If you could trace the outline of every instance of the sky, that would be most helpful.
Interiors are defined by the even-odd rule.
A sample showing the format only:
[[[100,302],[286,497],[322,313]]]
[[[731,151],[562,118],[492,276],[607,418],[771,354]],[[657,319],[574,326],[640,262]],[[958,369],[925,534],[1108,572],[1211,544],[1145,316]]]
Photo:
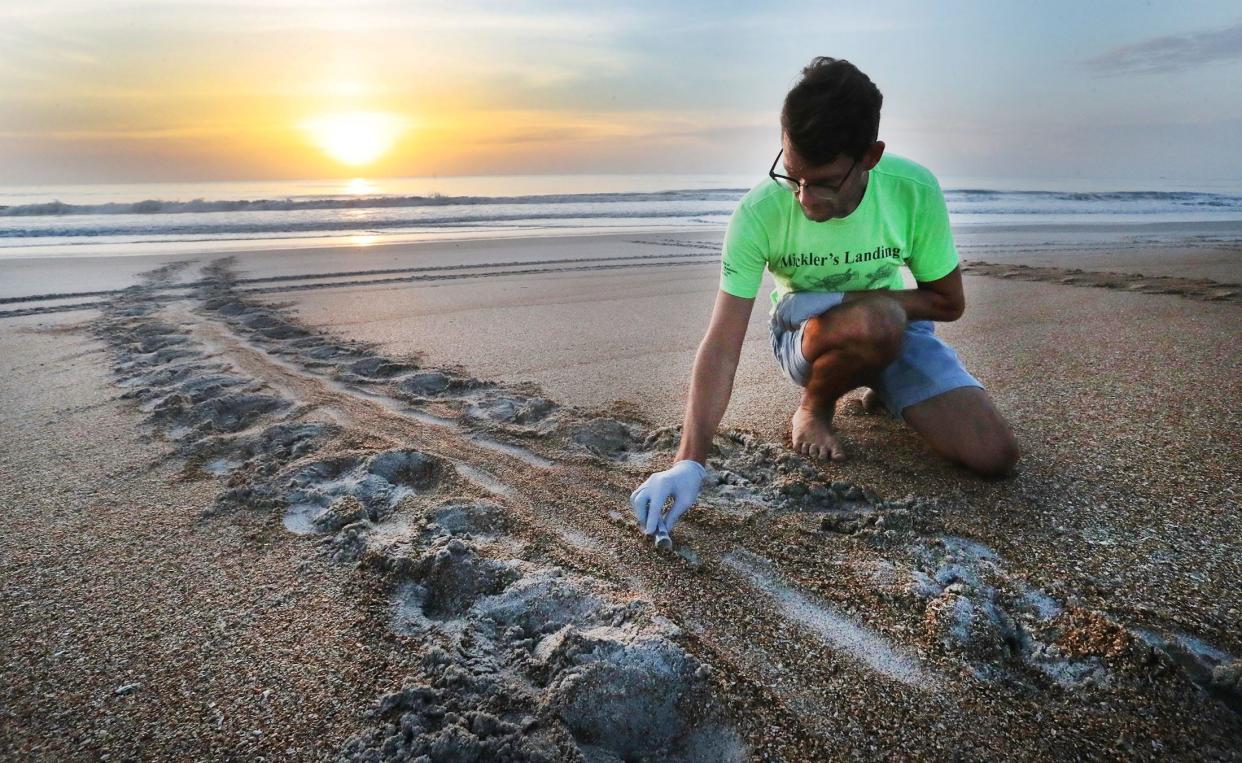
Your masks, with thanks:
[[[207,0],[179,1],[0,0],[0,185],[578,173],[675,173],[742,174],[765,171],[779,147],[779,105],[803,67],[817,54],[848,59],[871,77],[885,96],[879,133],[890,151],[914,159],[943,177],[1114,179],[1179,182],[1242,179],[1242,7],[1234,0],[1211,2],[1026,1],[852,2],[484,2],[477,0]]]

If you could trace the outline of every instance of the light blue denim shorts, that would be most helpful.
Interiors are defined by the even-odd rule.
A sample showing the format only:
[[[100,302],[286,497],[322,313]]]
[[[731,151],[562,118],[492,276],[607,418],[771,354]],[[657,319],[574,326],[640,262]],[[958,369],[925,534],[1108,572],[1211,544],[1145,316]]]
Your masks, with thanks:
[[[907,323],[901,352],[897,358],[882,371],[875,390],[892,417],[902,422],[901,410],[953,389],[970,386],[983,388],[982,384],[963,367],[955,350],[935,335],[933,321],[920,320]],[[810,364],[802,352],[801,345],[805,321],[795,330],[778,333],[770,326],[770,336],[773,353],[783,373],[792,384],[803,388],[810,376]]]

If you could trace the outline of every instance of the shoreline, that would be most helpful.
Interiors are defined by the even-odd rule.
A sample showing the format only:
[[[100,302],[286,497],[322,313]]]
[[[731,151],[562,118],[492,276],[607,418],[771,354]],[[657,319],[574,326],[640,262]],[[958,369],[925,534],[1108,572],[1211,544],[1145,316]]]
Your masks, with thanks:
[[[0,247],[0,264],[10,261],[134,257],[206,256],[243,255],[249,253],[284,253],[324,249],[377,249],[426,245],[448,245],[470,242],[540,239],[698,234],[722,238],[728,218],[717,224],[630,226],[603,226],[575,228],[536,227],[524,230],[518,228],[470,231],[439,229],[406,234],[386,234],[382,236],[364,233],[299,239],[279,239],[219,240],[206,247],[205,242],[184,241],[59,245],[48,246],[79,246],[90,251],[15,253]],[[1071,222],[1061,221],[1040,223],[992,222],[952,223],[954,236],[993,236],[1046,233],[1057,235],[1072,233],[1115,235],[1136,232],[1197,235],[1208,233],[1237,236],[1242,235],[1242,218],[1235,219],[1175,220],[1140,222],[1095,221]]]
[[[577,256],[592,257],[597,250],[609,255],[630,242],[682,241],[695,245],[710,243],[718,250],[724,231],[694,228],[679,231],[584,233],[577,231],[542,236],[484,237],[455,240],[377,243],[359,247],[329,241],[319,246],[244,248],[233,251],[192,251],[160,254],[45,256],[0,258],[0,298],[9,303],[50,294],[116,290],[128,286],[141,271],[181,260],[237,257],[246,268],[264,276],[304,274],[346,257],[363,268],[381,269],[394,262],[407,266],[465,261],[486,263],[489,253],[498,250],[515,253],[505,260],[544,259],[543,250],[581,250]],[[1150,223],[1120,226],[1104,223],[1092,225],[994,226],[978,229],[954,227],[955,241],[963,261],[1018,262],[1043,266],[1094,269],[1091,259],[1106,263],[1104,268],[1124,266],[1128,259],[1149,267],[1145,275],[1183,275],[1196,278],[1195,270],[1207,270],[1200,276],[1230,284],[1237,252],[1242,251],[1242,221],[1208,223]],[[1164,252],[1165,261],[1155,262],[1154,248]]]

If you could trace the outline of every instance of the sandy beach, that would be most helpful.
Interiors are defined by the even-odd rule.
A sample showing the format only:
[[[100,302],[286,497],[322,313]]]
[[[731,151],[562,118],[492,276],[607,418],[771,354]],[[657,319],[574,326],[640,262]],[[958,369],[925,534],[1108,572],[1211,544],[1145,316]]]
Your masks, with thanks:
[[[636,233],[144,257],[0,259],[0,535],[0,756],[10,759],[586,760],[1050,759],[1242,759],[1242,529],[1238,399],[1242,399],[1242,222],[1174,225],[994,228],[956,231],[968,303],[962,320],[936,326],[1013,424],[1023,455],[1015,478],[985,482],[939,459],[898,421],[861,412],[856,391],[841,401],[836,422],[851,456],[845,464],[820,465],[788,451],[789,420],[799,397],[769,355],[765,279],[701,501],[676,530],[674,551],[657,551],[637,531],[625,499],[675,452],[691,366],[717,291],[721,233]]]

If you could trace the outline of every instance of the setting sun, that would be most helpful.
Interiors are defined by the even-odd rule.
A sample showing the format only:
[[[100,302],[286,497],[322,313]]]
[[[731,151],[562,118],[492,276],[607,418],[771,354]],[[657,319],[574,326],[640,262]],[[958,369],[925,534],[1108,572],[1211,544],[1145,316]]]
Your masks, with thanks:
[[[359,166],[369,164],[388,152],[407,127],[407,120],[394,114],[382,112],[349,112],[324,115],[305,120],[302,126],[309,133],[316,144],[334,159],[352,166]]]

